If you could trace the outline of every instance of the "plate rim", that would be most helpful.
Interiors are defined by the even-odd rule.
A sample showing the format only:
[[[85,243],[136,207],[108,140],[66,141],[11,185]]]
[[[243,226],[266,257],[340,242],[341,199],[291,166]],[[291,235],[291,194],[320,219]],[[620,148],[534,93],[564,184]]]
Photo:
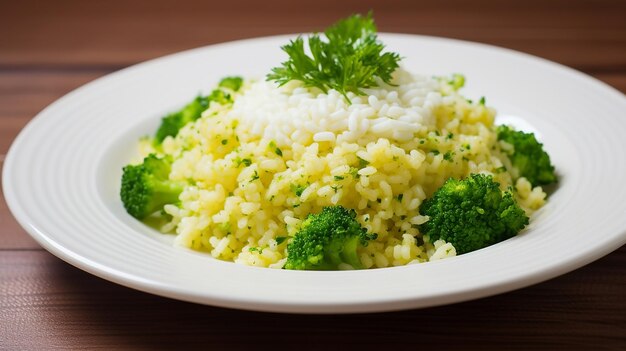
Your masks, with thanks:
[[[35,115],[19,133],[12,142],[3,164],[2,180],[3,184],[3,191],[8,208],[21,226],[44,248],[56,256],[76,267],[89,273],[118,284],[138,290],[175,299],[224,307],[263,311],[313,313],[344,313],[392,311],[415,307],[415,300],[411,299],[380,302],[363,301],[349,305],[342,303],[334,304],[328,301],[317,304],[301,305],[284,304],[274,301],[257,301],[253,303],[232,299],[220,300],[213,295],[208,302],[205,295],[173,290],[153,281],[147,281],[138,276],[130,275],[89,259],[58,244],[45,230],[37,227],[19,201],[18,196],[11,187],[10,176],[14,170],[18,151],[32,129],[36,128],[38,121],[45,116],[45,112],[70,99],[84,89],[112,76],[119,76],[139,66],[151,64],[183,54],[193,53],[207,48],[226,47],[233,45],[244,45],[248,42],[272,39],[292,38],[303,33],[297,33],[244,39],[203,46],[169,54],[138,63],[95,79],[69,92],[56,100]],[[416,307],[435,306],[470,300],[481,297],[491,296],[538,283],[577,269],[604,256],[617,249],[626,243],[626,228],[622,228],[621,235],[613,238],[610,245],[601,246],[570,262],[562,263],[539,275],[528,276],[523,279],[509,279],[506,283],[495,282],[490,286],[483,286],[470,291],[464,290],[442,295],[430,297],[433,301]],[[625,98],[621,92],[607,84],[570,67],[536,56],[510,49],[487,44],[449,38],[399,33],[380,33],[381,37],[394,36],[406,39],[414,38],[449,42],[494,49],[548,64],[559,70],[565,70],[588,83],[592,82],[596,88],[601,89],[617,98]]]

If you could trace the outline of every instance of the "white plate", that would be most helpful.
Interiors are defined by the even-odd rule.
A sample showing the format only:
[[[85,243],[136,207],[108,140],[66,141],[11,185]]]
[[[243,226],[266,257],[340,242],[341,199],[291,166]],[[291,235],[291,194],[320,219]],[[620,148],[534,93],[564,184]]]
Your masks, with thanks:
[[[559,171],[560,183],[548,202],[523,234],[489,248],[442,261],[377,270],[321,272],[276,270],[247,267],[216,260],[205,255],[169,245],[171,237],[156,233],[126,214],[118,197],[121,168],[128,160],[138,137],[153,133],[163,114],[182,105],[201,91],[208,92],[221,77],[234,74],[260,78],[286,58],[279,49],[290,37],[284,36],[240,41],[191,50],[146,62],[100,78],[66,95],[42,111],[17,137],[6,159],[3,176],[4,191],[9,207],[22,226],[45,248],[62,259],[86,271],[119,284],[163,296],[212,305],[264,311],[333,313],[395,310],[445,304],[487,296],[527,286],[576,269],[622,246],[626,241],[626,156],[626,98],[614,89],[577,71],[528,55],[486,45],[432,37],[388,34],[380,35],[388,48],[405,56],[404,65],[411,71],[440,76],[460,71],[469,79],[463,94],[473,99],[486,95],[488,104],[497,108],[504,118],[538,132]]]

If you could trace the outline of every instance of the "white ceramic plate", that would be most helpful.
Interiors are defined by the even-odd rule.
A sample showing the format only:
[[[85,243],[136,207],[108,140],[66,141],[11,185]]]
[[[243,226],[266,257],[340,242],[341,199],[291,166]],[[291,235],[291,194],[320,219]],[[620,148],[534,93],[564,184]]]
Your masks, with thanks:
[[[491,247],[443,261],[377,270],[321,272],[276,270],[247,267],[216,260],[206,255],[171,246],[171,236],[156,233],[125,213],[118,196],[121,167],[128,162],[138,137],[155,132],[161,116],[185,103],[201,91],[208,92],[222,76],[237,75],[260,78],[286,58],[279,47],[287,42],[288,36],[262,38],[209,46],[160,58],[119,71],[90,83],[61,98],[41,112],[17,137],[5,161],[3,183],[6,199],[17,220],[45,248],[62,259],[90,273],[126,286],[167,297],[213,305],[263,311],[321,313],[383,311],[439,305],[487,296],[527,286],[576,269],[622,246],[626,241],[626,156],[626,97],[607,85],[566,67],[514,51],[468,42],[420,36],[385,34],[380,36],[390,49],[404,56],[404,65],[411,71],[440,76],[460,71],[469,79],[463,94],[474,99],[484,95],[505,121],[536,131],[554,161],[561,181],[545,207],[537,214],[524,234]]]

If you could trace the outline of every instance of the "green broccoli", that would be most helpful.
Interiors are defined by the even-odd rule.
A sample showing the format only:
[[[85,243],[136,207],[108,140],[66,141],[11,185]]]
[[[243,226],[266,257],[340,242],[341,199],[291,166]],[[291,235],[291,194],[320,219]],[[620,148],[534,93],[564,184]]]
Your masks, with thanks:
[[[458,254],[461,254],[480,249],[507,239],[513,237],[528,224],[529,220],[523,209],[519,207],[511,191],[502,191],[491,176],[480,174],[473,174],[463,180],[449,179],[428,199],[420,207],[420,213],[429,217],[428,221],[418,226],[422,233],[429,236],[432,241],[441,239],[452,244],[455,248]]]
[[[138,219],[143,219],[157,211],[161,210],[164,205],[175,203],[179,201],[178,197],[183,190],[185,184],[169,180],[169,175],[171,168],[171,164],[168,158],[159,158],[152,153],[144,159],[142,164],[124,166],[123,171],[120,195],[125,208],[129,214]]]
[[[214,89],[208,97],[208,100],[211,101],[216,102],[222,105],[224,105],[229,104],[233,102],[232,97],[230,94],[220,89]]]
[[[193,101],[183,107],[180,111],[169,114],[163,118],[160,126],[155,135],[155,142],[159,144],[168,136],[176,136],[181,128],[187,124],[196,120],[201,116],[202,112],[208,108],[211,100],[209,96],[197,96]]]
[[[284,269],[303,270],[337,270],[341,263],[347,263],[355,269],[363,268],[357,253],[358,246],[366,246],[368,241],[376,238],[377,234],[370,234],[356,221],[356,214],[354,210],[349,210],[341,206],[323,207],[321,212],[317,214],[310,214],[304,221],[288,247],[288,256]]]
[[[229,77],[226,77],[221,80],[219,84],[219,87],[226,88],[236,92],[240,89],[243,84],[243,80],[241,77],[237,76],[233,76]]]
[[[243,78],[234,76],[223,78],[220,82],[217,89],[215,89],[207,96],[198,96],[191,102],[186,105],[180,110],[163,117],[160,125],[155,135],[155,144],[161,144],[164,139],[169,136],[175,137],[181,129],[187,124],[196,120],[201,117],[202,113],[208,108],[211,102],[215,102],[223,105],[232,103],[233,100],[230,94],[222,88],[235,92],[239,90],[243,83]]]
[[[554,167],[551,163],[549,155],[544,150],[542,144],[538,142],[533,133],[524,133],[503,125],[497,128],[497,138],[513,146],[513,149],[505,152],[508,156],[515,170],[512,170],[517,177],[525,177],[533,186],[544,185],[556,182],[557,180]]]

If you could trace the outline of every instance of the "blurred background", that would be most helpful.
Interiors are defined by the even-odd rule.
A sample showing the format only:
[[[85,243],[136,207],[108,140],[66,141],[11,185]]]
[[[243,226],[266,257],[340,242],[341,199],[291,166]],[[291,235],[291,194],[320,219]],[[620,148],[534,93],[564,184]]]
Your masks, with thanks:
[[[356,12],[365,13],[372,9],[380,31],[409,33],[448,37],[499,45],[533,54],[586,71],[605,69],[624,69],[626,64],[626,2],[618,0],[530,0],[522,1],[500,0],[386,0],[358,0],[342,1],[332,0],[300,1],[286,0],[240,1],[138,0],[86,1],[72,0],[50,1],[1,1],[0,14],[3,34],[0,38],[0,65],[7,66],[85,67],[118,68],[173,52],[214,43],[251,37],[319,30],[338,19]]]
[[[242,349],[268,342],[306,349],[318,344],[334,345],[344,342],[366,346],[409,343],[442,348],[467,348],[478,345],[495,349],[556,349],[564,345],[571,349],[626,349],[626,281],[623,268],[626,264],[625,247],[588,266],[545,283],[498,296],[465,303],[422,310],[359,316],[295,316],[234,311],[184,303],[137,292],[105,281],[75,269],[41,249],[12,218],[4,200],[0,198],[0,349],[82,349],[99,347],[121,349],[155,349],[198,346]],[[464,0],[324,0],[310,1],[276,0],[187,1],[141,0],[77,1],[0,0],[0,162],[20,129],[43,108],[70,91],[94,79],[136,63],[178,51],[233,40],[279,34],[316,31],[351,13],[373,11],[380,31],[448,37],[496,45],[536,55],[582,71],[626,93],[626,0],[528,0],[522,1]],[[246,339],[235,330],[248,330]]]

